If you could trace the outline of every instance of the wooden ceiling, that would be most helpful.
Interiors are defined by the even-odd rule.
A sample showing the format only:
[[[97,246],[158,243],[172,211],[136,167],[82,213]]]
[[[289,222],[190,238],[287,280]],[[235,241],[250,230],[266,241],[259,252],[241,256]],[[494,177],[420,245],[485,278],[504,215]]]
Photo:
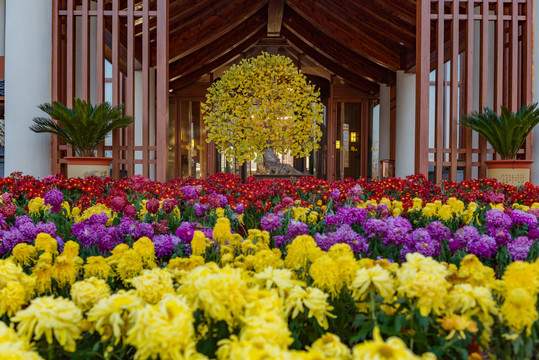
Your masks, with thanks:
[[[303,59],[307,58],[356,88],[370,94],[377,94],[381,83],[394,83],[396,70],[413,68],[415,60],[415,40],[416,0],[230,0],[170,0],[169,19],[170,89],[176,90],[183,88],[245,53],[254,46],[271,46],[292,48]],[[136,38],[135,43],[141,43],[142,26],[138,23],[135,27]],[[153,19],[149,25],[151,33],[150,38],[155,36],[156,25]],[[142,52],[139,45],[136,52]],[[153,54],[152,63],[156,60]]]

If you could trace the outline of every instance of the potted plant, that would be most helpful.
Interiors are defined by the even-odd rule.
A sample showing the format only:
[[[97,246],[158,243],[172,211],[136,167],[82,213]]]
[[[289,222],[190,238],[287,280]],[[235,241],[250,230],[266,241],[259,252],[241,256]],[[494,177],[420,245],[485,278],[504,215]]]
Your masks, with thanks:
[[[305,157],[318,148],[321,135],[320,125],[323,121],[323,107],[317,90],[294,65],[291,59],[283,56],[264,53],[260,56],[243,60],[226,71],[208,90],[207,100],[202,106],[208,138],[208,142],[213,140],[218,151],[226,156],[229,161],[235,159],[241,166],[245,161],[262,159],[267,174],[295,176],[304,174],[289,165],[281,163],[276,153],[287,154],[296,157]]]
[[[95,149],[107,136],[113,130],[126,127],[133,122],[133,117],[123,115],[123,105],[113,106],[107,102],[94,106],[89,102],[75,97],[73,107],[69,108],[60,102],[56,101],[39,105],[39,109],[46,113],[50,117],[37,117],[33,119],[33,125],[29,128],[36,133],[49,133],[57,136],[71,146],[76,156],[66,158],[68,166],[68,177],[86,177],[92,175],[103,177],[110,176],[110,164],[113,158],[101,157],[96,157]]]
[[[471,129],[483,136],[492,146],[495,151],[501,156],[501,160],[496,160],[484,161],[488,169],[488,176],[501,182],[517,186],[522,185],[530,180],[530,170],[533,160],[517,160],[517,153],[524,143],[526,139],[533,129],[539,122],[539,114],[538,103],[530,105],[525,105],[515,113],[502,106],[500,115],[491,109],[485,108],[483,113],[475,112],[468,116],[463,115],[461,120],[460,125]]]

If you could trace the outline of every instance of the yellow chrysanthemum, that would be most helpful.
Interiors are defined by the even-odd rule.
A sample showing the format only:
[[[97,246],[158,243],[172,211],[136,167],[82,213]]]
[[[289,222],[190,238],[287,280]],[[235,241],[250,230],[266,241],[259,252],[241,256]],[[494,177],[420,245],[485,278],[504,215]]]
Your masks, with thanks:
[[[291,270],[286,269],[282,269],[274,268],[270,266],[266,268],[262,271],[254,275],[254,279],[257,279],[257,283],[267,290],[274,288],[278,290],[279,296],[284,298],[285,293],[291,289],[298,284],[298,281],[293,279]]]
[[[250,316],[245,318],[245,321],[239,335],[241,340],[257,342],[261,342],[265,341],[282,349],[287,349],[294,341],[288,328],[288,324],[277,312],[267,311],[269,312],[260,313],[256,316]]]
[[[284,265],[281,252],[279,249],[274,249],[270,250],[266,249],[257,252],[252,259],[252,267],[256,273],[257,272],[263,271],[266,267],[282,268]]]
[[[330,306],[327,300],[329,295],[317,288],[308,287],[305,289],[306,293],[303,302],[306,308],[308,308],[308,316],[309,318],[314,316],[318,323],[323,329],[327,330],[329,326],[327,318],[329,317],[333,318],[337,317],[329,312],[334,308]]]
[[[314,261],[310,266],[309,273],[313,280],[313,284],[322,290],[328,292],[332,297],[336,297],[339,293],[345,282],[341,280],[339,276],[339,268],[337,262],[332,258],[327,255],[323,255]]]
[[[136,294],[147,303],[153,305],[160,301],[166,294],[174,293],[174,289],[173,285],[172,276],[168,271],[159,268],[155,268],[151,270],[144,270],[141,275],[133,279],[132,284],[136,290]]]
[[[294,270],[298,270],[303,269],[305,272],[310,259],[308,255],[314,251],[318,247],[315,241],[311,236],[305,235],[300,235],[293,240],[291,244],[287,246],[287,255],[285,259],[285,266],[290,269]]]
[[[37,263],[32,270],[32,276],[35,280],[35,290],[38,295],[45,293],[50,293],[52,284],[52,255],[49,253],[44,253],[40,255]]]
[[[417,306],[422,316],[427,316],[432,312],[439,315],[445,306],[443,301],[444,297],[447,292],[448,284],[443,277],[437,276],[433,274],[422,271],[420,271],[410,278],[404,283],[402,283],[398,290],[400,294],[404,294],[409,298],[413,298],[417,299]]]
[[[226,245],[232,238],[231,230],[230,225],[230,220],[227,218],[218,218],[215,226],[214,227],[212,235],[216,242],[220,245]]]
[[[536,307],[537,295],[533,296],[523,288],[515,288],[508,291],[505,296],[505,300],[501,307],[501,313],[504,323],[511,329],[517,333],[521,333],[525,328],[527,336],[531,336],[531,327],[539,317]]]
[[[204,255],[206,251],[207,244],[206,242],[206,238],[203,232],[196,230],[193,235],[193,237],[191,241],[191,247],[193,256],[194,255]]]
[[[55,298],[48,296],[33,299],[27,308],[18,312],[11,319],[12,322],[19,323],[17,327],[19,335],[28,340],[33,340],[38,341],[44,334],[46,340],[49,344],[53,344],[53,338],[67,351],[71,352],[75,351],[76,341],[80,336],[81,331],[80,324],[82,320],[82,315],[81,311],[72,301],[62,298]]]
[[[478,330],[477,323],[473,320],[468,317],[464,316],[460,316],[455,314],[449,314],[438,320],[441,326],[445,330],[450,332],[446,337],[447,340],[452,339],[458,332],[458,336],[463,339],[467,336],[463,332],[467,331],[471,333],[476,333]]]
[[[380,335],[379,327],[375,327],[373,331],[373,340],[364,342],[355,346],[353,350],[353,360],[370,360],[374,359],[387,360],[419,360],[420,358],[412,352],[400,338],[394,337],[389,337],[385,343]]]
[[[32,347],[29,342],[19,337],[13,329],[12,327],[8,327],[4,322],[0,321],[0,359],[7,360],[44,360],[37,352],[33,351]]]
[[[52,268],[52,277],[58,282],[58,286],[62,288],[75,282],[77,273],[74,260],[73,258],[70,258],[64,255],[59,255],[55,260],[54,264]]]
[[[80,245],[77,243],[73,241],[69,240],[64,244],[64,248],[62,254],[63,255],[73,258],[79,255]]]
[[[19,243],[13,248],[12,253],[13,259],[15,259],[16,263],[22,266],[28,266],[33,265],[36,259],[37,253],[36,249],[33,245],[29,245],[26,243]]]
[[[116,269],[117,274],[124,283],[124,284],[128,284],[132,278],[139,275],[143,269],[143,265],[144,266],[142,257],[139,252],[132,249],[130,249],[121,254],[121,258],[120,256],[118,262]]]
[[[57,241],[50,234],[44,233],[39,233],[36,238],[35,243],[35,249],[39,251],[43,251],[48,252],[52,254],[56,254],[57,252]]]
[[[146,237],[142,237],[133,243],[133,250],[137,252],[141,256],[142,260],[145,265],[152,264],[156,257],[154,244],[150,238]]]
[[[102,299],[87,313],[87,320],[94,324],[97,332],[101,335],[103,340],[107,340],[114,336],[115,344],[117,344],[127,332],[129,327],[129,314],[135,309],[141,307],[141,301],[135,294],[134,290],[127,291],[121,290],[107,298]]]
[[[71,297],[75,304],[84,312],[90,309],[103,298],[109,297],[111,291],[109,285],[104,280],[93,277],[82,281],[75,282],[72,286],[70,292]]]
[[[32,199],[31,199],[28,204],[28,210],[31,215],[35,215],[39,214],[39,212],[45,208],[44,203],[44,199],[40,197],[36,197]]]
[[[251,241],[259,250],[265,249],[269,249],[270,241],[270,236],[269,232],[256,229],[249,229],[248,231],[248,235],[247,239]]]
[[[338,336],[331,333],[325,333],[310,346],[312,350],[320,352],[324,357],[333,359],[338,360],[348,360],[352,358],[351,350],[347,346],[343,344]]]
[[[293,357],[279,347],[270,343],[263,341],[256,342],[241,340],[235,334],[229,337],[231,338],[220,340],[218,343],[218,348],[216,352],[216,356],[218,360],[243,360],[247,359],[254,360],[272,359],[281,360],[297,359],[297,357]]]
[[[91,256],[86,259],[87,263],[83,266],[84,272],[84,277],[87,278],[95,277],[101,279],[107,280],[112,273],[112,269],[108,263],[107,263],[106,259],[101,256]]]
[[[133,310],[131,317],[133,321],[133,326],[128,330],[127,334],[126,343],[134,346],[137,350],[134,357],[135,360],[139,359],[158,358],[165,360],[182,360],[190,357],[191,353],[196,352],[194,340],[193,311],[182,297],[172,294],[168,294],[155,305],[146,305],[142,308]]]
[[[184,277],[182,286],[177,290],[185,296],[193,308],[202,310],[209,317],[216,321],[224,320],[230,327],[234,327],[238,325],[246,303],[247,284],[242,277],[242,270],[226,267],[221,269],[214,263],[208,263],[194,269]]]
[[[225,211],[224,209],[219,207],[215,209],[215,214],[216,214],[218,218],[222,218],[225,217]]]
[[[376,265],[371,268],[362,268],[357,270],[355,279],[351,285],[350,290],[353,298],[357,301],[363,301],[369,293],[371,289],[387,300],[393,297],[395,290],[395,282],[389,271],[384,269],[380,265]]]
[[[199,266],[204,264],[205,261],[203,257],[194,255],[192,255],[188,258],[182,258],[178,257],[170,260],[166,268],[174,277],[177,281],[181,281],[186,274],[193,269]]]
[[[7,283],[7,285],[0,290],[0,317],[6,313],[10,317],[14,315],[18,311],[28,302],[28,298],[26,294],[25,290],[22,284],[19,282],[12,281]]]
[[[74,216],[76,222],[78,223],[90,218],[93,215],[104,213],[106,214],[109,219],[106,224],[107,226],[111,225],[114,219],[112,210],[104,204],[99,203],[92,206],[83,211],[81,215]]]

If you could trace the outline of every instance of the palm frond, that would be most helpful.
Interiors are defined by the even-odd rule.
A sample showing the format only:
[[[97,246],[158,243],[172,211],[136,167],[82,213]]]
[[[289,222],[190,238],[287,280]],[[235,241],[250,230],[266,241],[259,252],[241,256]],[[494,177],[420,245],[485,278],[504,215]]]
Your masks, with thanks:
[[[38,106],[40,110],[46,113],[51,118],[37,117],[33,119],[34,124],[30,128],[33,132],[54,134],[72,146],[73,150],[79,155],[92,156],[95,149],[107,136],[113,130],[126,127],[133,122],[133,117],[123,115],[123,105],[113,106],[106,102],[95,106],[88,102],[75,97],[72,109],[59,102],[45,103]]]
[[[487,108],[481,113],[475,111],[468,115],[463,115],[461,120],[460,125],[474,130],[482,136],[491,144],[495,151],[501,155],[502,159],[515,159],[518,151],[524,143],[527,137],[533,129],[539,122],[539,111],[537,103],[528,106],[524,106],[515,113],[511,112],[508,108],[502,106],[500,115],[491,109]]]

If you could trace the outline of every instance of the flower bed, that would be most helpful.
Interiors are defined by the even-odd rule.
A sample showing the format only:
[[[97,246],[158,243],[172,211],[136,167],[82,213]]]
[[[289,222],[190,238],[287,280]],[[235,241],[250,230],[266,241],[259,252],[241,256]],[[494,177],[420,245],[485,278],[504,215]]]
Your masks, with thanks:
[[[236,177],[220,174],[205,180],[188,179],[159,183],[140,177],[122,180],[45,178],[42,182],[16,174],[2,180],[0,269],[0,356],[18,354],[23,358],[70,357],[74,351],[79,358],[158,358],[165,359],[307,358],[372,359],[376,354],[390,358],[481,358],[480,352],[490,352],[501,358],[532,357],[537,339],[537,294],[539,290],[538,232],[539,194],[533,185],[518,189],[489,180],[464,182],[459,185],[447,182],[438,187],[418,176],[405,180],[328,182],[310,177],[295,181],[241,182]]]

